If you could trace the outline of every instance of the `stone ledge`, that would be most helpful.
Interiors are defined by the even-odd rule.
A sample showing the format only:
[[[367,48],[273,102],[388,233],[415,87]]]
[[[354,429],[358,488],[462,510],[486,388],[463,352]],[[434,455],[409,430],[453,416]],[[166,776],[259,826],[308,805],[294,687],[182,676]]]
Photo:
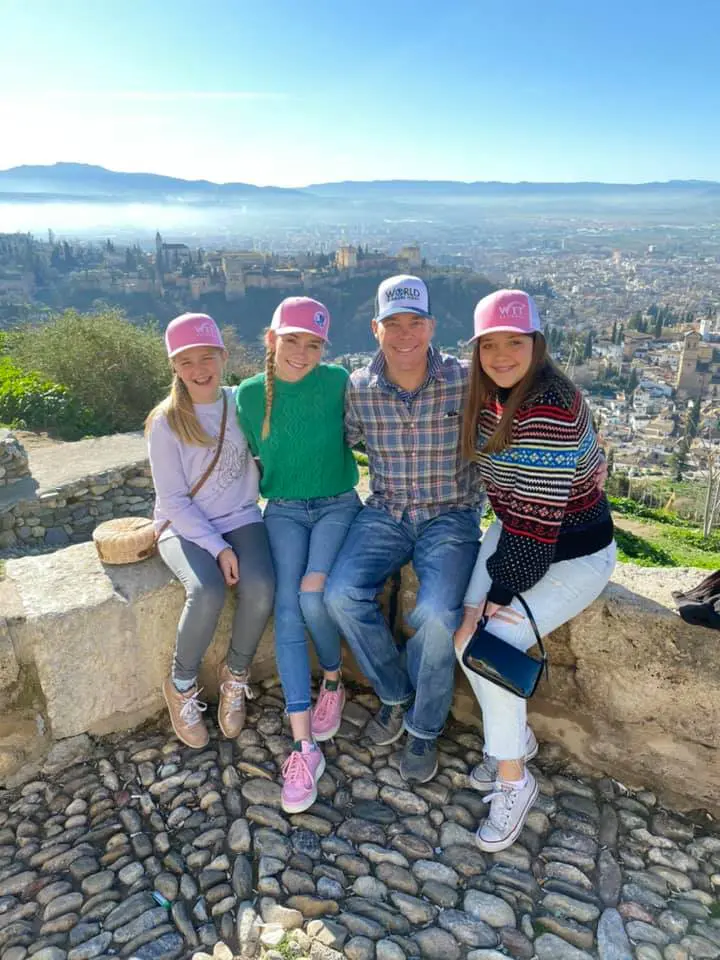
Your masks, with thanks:
[[[717,656],[719,636],[714,631],[686,625],[673,610],[670,590],[691,586],[701,579],[704,571],[648,569],[619,565],[612,583],[588,610],[548,638],[552,675],[531,704],[531,718],[540,738],[559,742],[580,761],[631,784],[645,782],[662,795],[695,807],[714,807],[720,794],[720,661]],[[183,591],[158,558],[134,566],[102,567],[91,544],[81,544],[43,556],[8,561],[6,581],[0,584],[0,706],[26,710],[33,707],[55,741],[82,733],[103,734],[135,726],[163,709],[159,687],[170,666],[177,622],[183,603]],[[201,673],[201,682],[211,697],[215,690],[214,669],[223,655],[230,629],[231,603],[229,599]],[[272,630],[270,626],[261,641],[252,672],[257,680],[265,679],[275,672]],[[477,722],[478,711],[464,678],[460,676],[452,709],[459,720]],[[400,594],[400,613],[414,602],[414,577],[406,570]],[[363,680],[349,655],[344,670],[351,679]]]

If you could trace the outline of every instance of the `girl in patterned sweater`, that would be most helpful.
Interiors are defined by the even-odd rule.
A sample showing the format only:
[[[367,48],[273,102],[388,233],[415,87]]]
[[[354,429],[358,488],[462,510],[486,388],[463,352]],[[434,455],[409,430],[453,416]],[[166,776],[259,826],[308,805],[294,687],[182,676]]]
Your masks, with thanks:
[[[476,834],[480,848],[492,852],[508,848],[519,835],[538,792],[537,783],[524,764],[537,753],[537,741],[526,723],[526,701],[466,669],[461,655],[482,617],[487,619],[487,629],[506,642],[526,651],[536,640],[518,597],[522,595],[544,636],[584,610],[602,592],[615,566],[615,547],[609,506],[599,481],[602,458],[588,408],[579,391],[549,359],[536,305],[526,292],[502,289],[481,300],[475,308],[470,390],[463,428],[463,455],[477,462],[496,518],[485,535],[465,599],[465,617],[455,636],[456,652],[482,709],[486,759],[472,771],[471,782],[476,788],[489,794],[490,812]]]

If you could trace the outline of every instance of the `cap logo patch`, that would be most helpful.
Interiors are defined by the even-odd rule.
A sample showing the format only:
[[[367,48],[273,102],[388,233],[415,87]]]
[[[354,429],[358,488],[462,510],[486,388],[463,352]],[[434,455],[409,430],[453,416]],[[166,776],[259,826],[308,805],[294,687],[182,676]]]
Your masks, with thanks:
[[[317,311],[314,316],[314,322],[320,329],[324,328],[326,322],[326,318],[325,314],[321,311]]]
[[[408,287],[396,287],[385,290],[385,300],[389,303],[399,300],[420,300],[422,296],[421,292],[418,288]]]
[[[194,329],[196,334],[202,336],[214,336],[215,332],[212,325],[208,321],[204,321],[194,327]]]
[[[499,306],[498,310],[501,317],[512,320],[526,320],[527,316],[527,304],[522,301],[513,301]]]

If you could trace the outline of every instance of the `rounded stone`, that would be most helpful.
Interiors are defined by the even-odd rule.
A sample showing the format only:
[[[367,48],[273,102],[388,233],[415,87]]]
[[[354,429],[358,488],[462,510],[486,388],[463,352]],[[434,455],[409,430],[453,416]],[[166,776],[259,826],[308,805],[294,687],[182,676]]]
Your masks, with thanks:
[[[354,936],[345,944],[344,953],[348,960],[374,960],[375,956],[375,946],[372,940],[368,938],[360,936]]]
[[[480,920],[492,927],[499,928],[510,926],[515,927],[517,922],[514,912],[510,906],[501,898],[481,891],[470,890],[465,894],[464,907],[465,912],[475,919]]]

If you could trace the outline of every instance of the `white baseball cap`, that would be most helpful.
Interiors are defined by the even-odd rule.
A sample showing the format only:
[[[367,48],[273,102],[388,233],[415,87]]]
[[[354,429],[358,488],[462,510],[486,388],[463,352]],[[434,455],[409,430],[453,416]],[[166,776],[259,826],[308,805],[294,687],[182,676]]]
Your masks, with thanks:
[[[375,321],[380,322],[393,315],[401,313],[411,313],[424,317],[431,317],[428,291],[425,282],[414,275],[398,275],[386,279],[380,283],[377,293]]]

